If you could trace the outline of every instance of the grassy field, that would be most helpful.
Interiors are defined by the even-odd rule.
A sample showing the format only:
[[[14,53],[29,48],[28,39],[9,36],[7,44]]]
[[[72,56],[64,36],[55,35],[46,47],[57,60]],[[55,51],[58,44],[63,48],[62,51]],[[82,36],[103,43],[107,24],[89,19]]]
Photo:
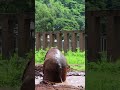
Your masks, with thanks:
[[[94,62],[86,63],[86,90],[120,90],[120,60],[117,60],[119,61],[113,63],[111,62],[104,61],[95,63]]]
[[[113,73],[109,72],[104,72],[100,71],[102,72],[98,71],[87,71],[86,76],[86,90],[120,90],[120,74]]]
[[[69,50],[69,51],[65,53],[62,51],[62,52],[65,56],[67,60],[67,62],[71,67],[72,68],[77,70],[81,70],[84,71],[85,69],[85,52],[81,52],[78,48],[76,52],[73,52]],[[48,50],[41,50],[43,49],[40,50],[35,52],[35,61],[36,63],[43,64],[45,55],[47,51]]]

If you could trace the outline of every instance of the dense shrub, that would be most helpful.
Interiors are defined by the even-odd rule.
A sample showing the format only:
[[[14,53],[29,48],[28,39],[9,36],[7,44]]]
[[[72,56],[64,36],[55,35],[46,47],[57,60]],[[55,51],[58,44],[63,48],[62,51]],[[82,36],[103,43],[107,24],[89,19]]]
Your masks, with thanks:
[[[1,56],[2,57],[1,55],[0,59],[1,57],[0,62],[0,87],[7,87],[5,86],[10,87],[19,87],[21,84],[21,80],[23,72],[27,63],[29,59],[32,55],[30,52],[29,55],[28,53],[26,58],[17,57],[19,56],[16,54],[15,54],[12,56],[11,56],[9,60],[2,60]]]

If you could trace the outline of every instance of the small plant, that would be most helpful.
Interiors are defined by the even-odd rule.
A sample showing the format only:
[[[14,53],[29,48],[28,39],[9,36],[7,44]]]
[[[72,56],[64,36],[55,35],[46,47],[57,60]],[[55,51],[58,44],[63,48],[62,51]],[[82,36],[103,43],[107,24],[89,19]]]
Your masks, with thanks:
[[[65,52],[65,57],[67,58],[67,62],[70,64],[85,64],[85,52],[81,52],[78,48],[76,52],[72,52],[70,49],[66,54]]]
[[[39,51],[35,51],[35,62],[38,63],[43,63],[45,55],[47,51],[40,49]]]

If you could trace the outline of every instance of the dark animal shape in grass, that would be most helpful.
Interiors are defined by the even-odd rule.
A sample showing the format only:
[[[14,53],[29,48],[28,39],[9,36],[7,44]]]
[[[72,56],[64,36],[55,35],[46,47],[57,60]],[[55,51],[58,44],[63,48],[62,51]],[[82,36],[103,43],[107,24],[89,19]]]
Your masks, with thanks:
[[[29,61],[24,71],[22,79],[22,83],[21,90],[35,90],[35,79],[34,68],[35,66],[34,59],[33,59]]]
[[[43,77],[43,81],[44,81],[57,82],[55,83],[60,82],[64,82],[66,80],[67,68],[68,65],[67,64],[66,59],[62,53],[56,48],[51,48],[46,54],[43,66],[43,72],[44,76]]]

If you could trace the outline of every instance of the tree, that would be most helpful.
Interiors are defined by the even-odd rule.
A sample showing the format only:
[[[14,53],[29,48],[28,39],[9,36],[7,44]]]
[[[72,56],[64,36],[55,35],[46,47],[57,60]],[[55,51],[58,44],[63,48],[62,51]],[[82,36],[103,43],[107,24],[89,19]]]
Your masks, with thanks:
[[[53,26],[51,25],[53,24],[54,12],[51,8],[47,8],[49,7],[41,1],[35,1],[35,8],[38,8],[36,9],[35,18],[35,27],[36,31],[45,31],[43,30],[48,31],[48,27],[49,29],[50,30],[51,30]]]
[[[35,19],[36,31],[52,31],[69,30],[79,30],[83,28],[84,28],[85,24],[84,26],[85,19],[84,21],[85,14],[84,16],[85,10],[85,5],[82,3],[78,3],[78,1],[70,0],[36,0],[35,3],[36,12],[35,15],[36,18]]]

